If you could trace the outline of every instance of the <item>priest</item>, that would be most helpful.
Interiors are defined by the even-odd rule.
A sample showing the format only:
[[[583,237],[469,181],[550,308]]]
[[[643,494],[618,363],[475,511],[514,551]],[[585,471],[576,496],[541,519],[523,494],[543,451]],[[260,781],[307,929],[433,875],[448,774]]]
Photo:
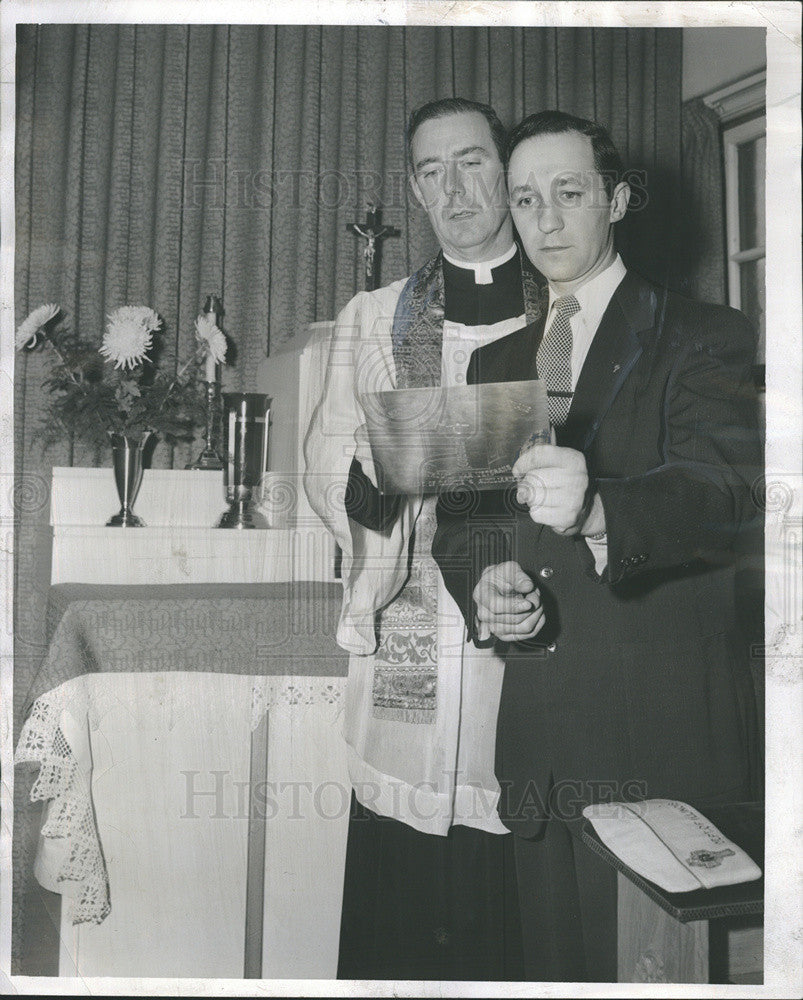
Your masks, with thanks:
[[[366,395],[381,390],[463,384],[471,351],[537,320],[544,308],[543,281],[514,243],[504,176],[505,131],[492,108],[463,98],[429,102],[412,113],[406,133],[413,193],[426,212],[442,250],[409,278],[354,297],[337,318],[324,390],[307,435],[305,485],[311,503],[342,549],[343,605],[337,641],[351,653],[343,724],[353,791],[348,840],[338,976],[351,979],[519,980],[523,975],[517,898],[510,840],[496,810],[500,790],[493,771],[495,734],[503,667],[493,650],[467,645],[463,621],[431,555],[436,497],[420,495],[388,498],[380,494],[365,430]],[[466,495],[451,498],[457,504],[474,502]]]

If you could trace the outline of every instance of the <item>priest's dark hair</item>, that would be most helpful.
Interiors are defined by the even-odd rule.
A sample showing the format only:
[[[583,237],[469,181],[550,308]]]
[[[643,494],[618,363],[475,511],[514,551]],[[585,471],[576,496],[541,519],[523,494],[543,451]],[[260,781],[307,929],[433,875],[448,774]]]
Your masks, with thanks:
[[[492,138],[501,162],[505,164],[505,150],[507,134],[494,109],[489,105],[459,97],[452,97],[429,102],[411,112],[406,129],[406,146],[408,161],[412,170],[416,169],[412,159],[412,141],[415,133],[424,122],[454,114],[474,112],[480,113],[488,122]]]
[[[513,150],[526,139],[542,136],[574,132],[591,138],[595,167],[602,177],[607,196],[611,198],[617,184],[623,179],[624,169],[621,157],[605,127],[597,122],[576,117],[557,110],[546,110],[528,116],[512,129],[508,138],[506,154],[508,163]]]

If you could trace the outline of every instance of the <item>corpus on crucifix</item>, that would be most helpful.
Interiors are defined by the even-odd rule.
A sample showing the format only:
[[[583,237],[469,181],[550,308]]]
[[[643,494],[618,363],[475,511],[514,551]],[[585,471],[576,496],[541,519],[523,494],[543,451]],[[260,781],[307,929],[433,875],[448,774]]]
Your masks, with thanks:
[[[365,271],[365,291],[374,291],[378,285],[378,274],[381,257],[381,242],[384,238],[400,235],[400,229],[381,225],[381,209],[369,202],[367,208],[366,222],[362,223],[353,222],[346,224],[346,228],[367,241],[363,251]]]

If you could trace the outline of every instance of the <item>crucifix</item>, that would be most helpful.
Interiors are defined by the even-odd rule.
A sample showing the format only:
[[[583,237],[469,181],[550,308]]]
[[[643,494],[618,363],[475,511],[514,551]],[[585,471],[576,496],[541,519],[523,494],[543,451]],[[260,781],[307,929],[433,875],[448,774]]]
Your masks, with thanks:
[[[369,202],[367,209],[366,221],[362,223],[353,222],[346,224],[346,228],[367,241],[363,253],[365,265],[365,291],[372,291],[376,289],[378,282],[378,273],[381,256],[381,240],[391,236],[397,236],[401,233],[398,228],[381,225],[381,209]]]
[[[371,291],[376,290],[378,283],[378,274],[381,262],[381,241],[387,237],[400,235],[400,229],[381,225],[381,209],[369,201],[367,208],[367,214],[365,223],[352,222],[346,224],[346,228],[357,236],[366,240],[366,244],[363,251],[365,274],[365,291]],[[334,575],[336,579],[341,579],[342,549],[337,545],[335,546]]]

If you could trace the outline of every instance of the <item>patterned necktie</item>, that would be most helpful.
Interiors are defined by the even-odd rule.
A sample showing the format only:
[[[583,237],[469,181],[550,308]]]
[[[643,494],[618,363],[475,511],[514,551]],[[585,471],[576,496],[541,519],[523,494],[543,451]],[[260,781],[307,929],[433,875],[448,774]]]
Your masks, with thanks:
[[[554,426],[564,425],[572,400],[572,384],[571,357],[573,340],[570,318],[581,309],[575,296],[569,295],[555,301],[555,317],[549,329],[544,336],[537,352],[537,366],[540,377],[545,380],[549,394],[548,400],[550,419]]]

